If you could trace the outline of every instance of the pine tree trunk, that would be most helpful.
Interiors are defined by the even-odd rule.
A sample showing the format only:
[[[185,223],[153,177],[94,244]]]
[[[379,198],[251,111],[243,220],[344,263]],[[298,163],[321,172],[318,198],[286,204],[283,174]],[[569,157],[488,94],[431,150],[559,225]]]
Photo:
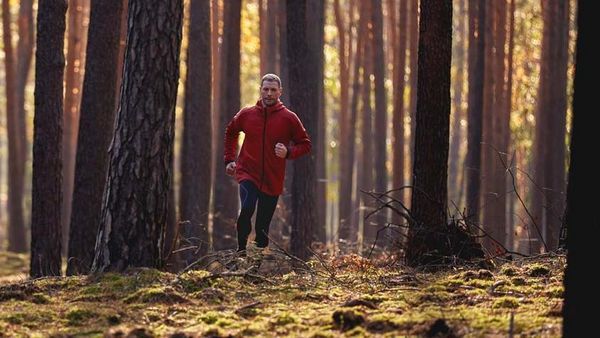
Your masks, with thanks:
[[[65,14],[67,9],[67,1],[49,0],[40,0],[38,4],[35,90],[34,97],[35,105],[32,182],[32,202],[30,276],[34,278],[45,276],[61,276],[61,209],[62,167],[61,156],[62,138],[64,55]]]
[[[115,131],[109,152],[109,162],[107,180],[104,194],[101,219],[92,271],[122,271],[130,266],[157,267],[162,266],[162,255],[173,151],[174,117],[179,71],[179,56],[182,30],[183,4],[181,0],[171,0],[166,4],[161,0],[129,0],[129,7],[127,47],[120,104],[116,119]]]
[[[63,253],[67,253],[70,217],[71,213],[74,179],[75,162],[77,143],[77,137],[79,125],[80,105],[85,63],[85,51],[87,39],[87,27],[83,23],[86,19],[85,5],[87,1],[79,0],[69,0],[67,16],[68,23],[67,28],[67,47],[65,79],[64,119],[63,132],[63,147],[62,151],[63,165],[63,180],[62,229],[62,243]]]
[[[469,221],[478,223],[480,201],[481,151],[483,108],[483,90],[485,62],[485,39],[484,28],[486,24],[486,15],[485,6],[480,2],[476,0],[469,0],[469,23],[468,72],[468,102],[467,115],[468,119],[467,152],[465,163],[466,187],[466,206],[467,210],[466,215]]]
[[[73,205],[70,219],[67,270],[67,275],[85,274],[89,272],[94,256],[94,247],[99,226],[102,201],[108,162],[108,149],[113,132],[115,111],[116,89],[118,80],[119,56],[120,47],[119,43],[120,31],[113,27],[120,27],[121,15],[124,10],[123,0],[92,0],[90,13],[89,36],[82,96],[74,178]]]
[[[306,130],[310,133],[316,129],[318,101],[309,99],[317,96],[317,87],[312,84],[316,81],[318,55],[310,51],[306,31],[306,0],[287,0],[287,33],[289,64],[289,85],[291,109],[295,112],[303,123]],[[307,259],[311,254],[311,244],[314,238],[313,230],[316,218],[315,191],[316,184],[315,177],[316,166],[314,160],[314,153],[310,153],[294,161],[294,173],[292,187],[292,218],[291,253],[302,259]]]
[[[230,119],[240,110],[240,36],[241,0],[229,0],[224,2],[224,16],[223,37],[220,66],[220,81],[219,126],[216,131],[222,135]],[[214,250],[232,249],[236,247],[236,222],[239,203],[237,189],[238,183],[225,173],[223,161],[224,147],[223,138],[220,138],[216,146],[217,159],[215,165],[214,206],[212,239]]]
[[[421,2],[420,11],[420,23],[418,77],[418,97],[416,118],[415,155],[413,171],[414,185],[411,207],[411,211],[416,223],[411,225],[409,232],[409,241],[406,254],[408,264],[412,266],[428,263],[430,253],[442,254],[445,244],[444,237],[430,237],[428,234],[442,232],[446,225],[447,195],[447,166],[449,142],[449,121],[451,101],[450,96],[450,78],[452,39],[452,0],[447,0],[434,3],[425,1]]]
[[[184,122],[181,152],[180,217],[182,221],[180,240],[180,246],[184,247],[190,245],[198,247],[194,249],[181,253],[187,264],[193,259],[204,255],[208,252],[210,241],[208,230],[208,220],[211,183],[211,163],[203,159],[210,159],[212,151],[211,110],[211,94],[212,88],[210,79],[212,75],[210,18],[209,6],[207,2],[195,2],[191,3],[190,14],[190,30],[187,63],[186,94],[184,112]]]

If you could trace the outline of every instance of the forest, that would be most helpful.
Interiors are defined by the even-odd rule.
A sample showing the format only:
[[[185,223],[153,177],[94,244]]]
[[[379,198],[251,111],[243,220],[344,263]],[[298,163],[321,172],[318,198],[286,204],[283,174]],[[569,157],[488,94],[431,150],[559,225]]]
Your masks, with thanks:
[[[367,337],[584,337],[598,330],[586,309],[596,306],[589,294],[596,292],[584,259],[596,256],[589,228],[600,228],[594,197],[600,188],[600,176],[594,171],[593,140],[592,61],[600,59],[591,46],[591,1],[564,0],[1,0],[0,133],[0,337]]]

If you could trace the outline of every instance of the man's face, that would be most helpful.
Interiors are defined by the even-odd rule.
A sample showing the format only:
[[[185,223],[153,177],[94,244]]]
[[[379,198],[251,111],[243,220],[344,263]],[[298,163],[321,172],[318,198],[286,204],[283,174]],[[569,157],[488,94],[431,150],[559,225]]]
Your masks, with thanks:
[[[277,81],[269,81],[265,80],[262,84],[261,89],[261,97],[263,101],[266,106],[271,106],[275,104],[278,100],[282,93],[282,91]]]

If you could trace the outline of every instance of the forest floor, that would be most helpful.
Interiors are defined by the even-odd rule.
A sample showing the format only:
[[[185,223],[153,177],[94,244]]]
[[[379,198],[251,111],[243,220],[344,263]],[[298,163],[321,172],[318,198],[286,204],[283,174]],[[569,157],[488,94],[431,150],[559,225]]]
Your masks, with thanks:
[[[451,267],[442,272],[424,272],[400,266],[390,267],[352,255],[314,261],[300,267],[278,253],[264,260],[258,271],[244,269],[229,271],[217,263],[208,264],[207,270],[194,270],[176,274],[143,268],[131,269],[122,274],[109,273],[93,276],[27,279],[28,257],[0,252],[0,337],[45,337],[49,336],[106,337],[230,337],[249,336],[272,337],[292,336],[298,337],[381,336],[480,337],[520,335],[550,337],[561,337],[563,293],[563,275],[566,259],[563,255],[549,255],[515,261],[497,262],[487,269],[459,266]]]

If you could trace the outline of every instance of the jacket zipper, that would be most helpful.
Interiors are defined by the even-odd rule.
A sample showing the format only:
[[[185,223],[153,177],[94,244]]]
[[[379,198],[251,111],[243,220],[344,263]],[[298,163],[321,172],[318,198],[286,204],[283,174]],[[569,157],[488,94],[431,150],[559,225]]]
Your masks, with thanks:
[[[263,128],[262,149],[262,171],[260,184],[259,191],[262,191],[262,187],[264,179],[265,173],[265,152],[266,134],[267,114],[267,112],[266,107],[263,107],[264,121]]]

